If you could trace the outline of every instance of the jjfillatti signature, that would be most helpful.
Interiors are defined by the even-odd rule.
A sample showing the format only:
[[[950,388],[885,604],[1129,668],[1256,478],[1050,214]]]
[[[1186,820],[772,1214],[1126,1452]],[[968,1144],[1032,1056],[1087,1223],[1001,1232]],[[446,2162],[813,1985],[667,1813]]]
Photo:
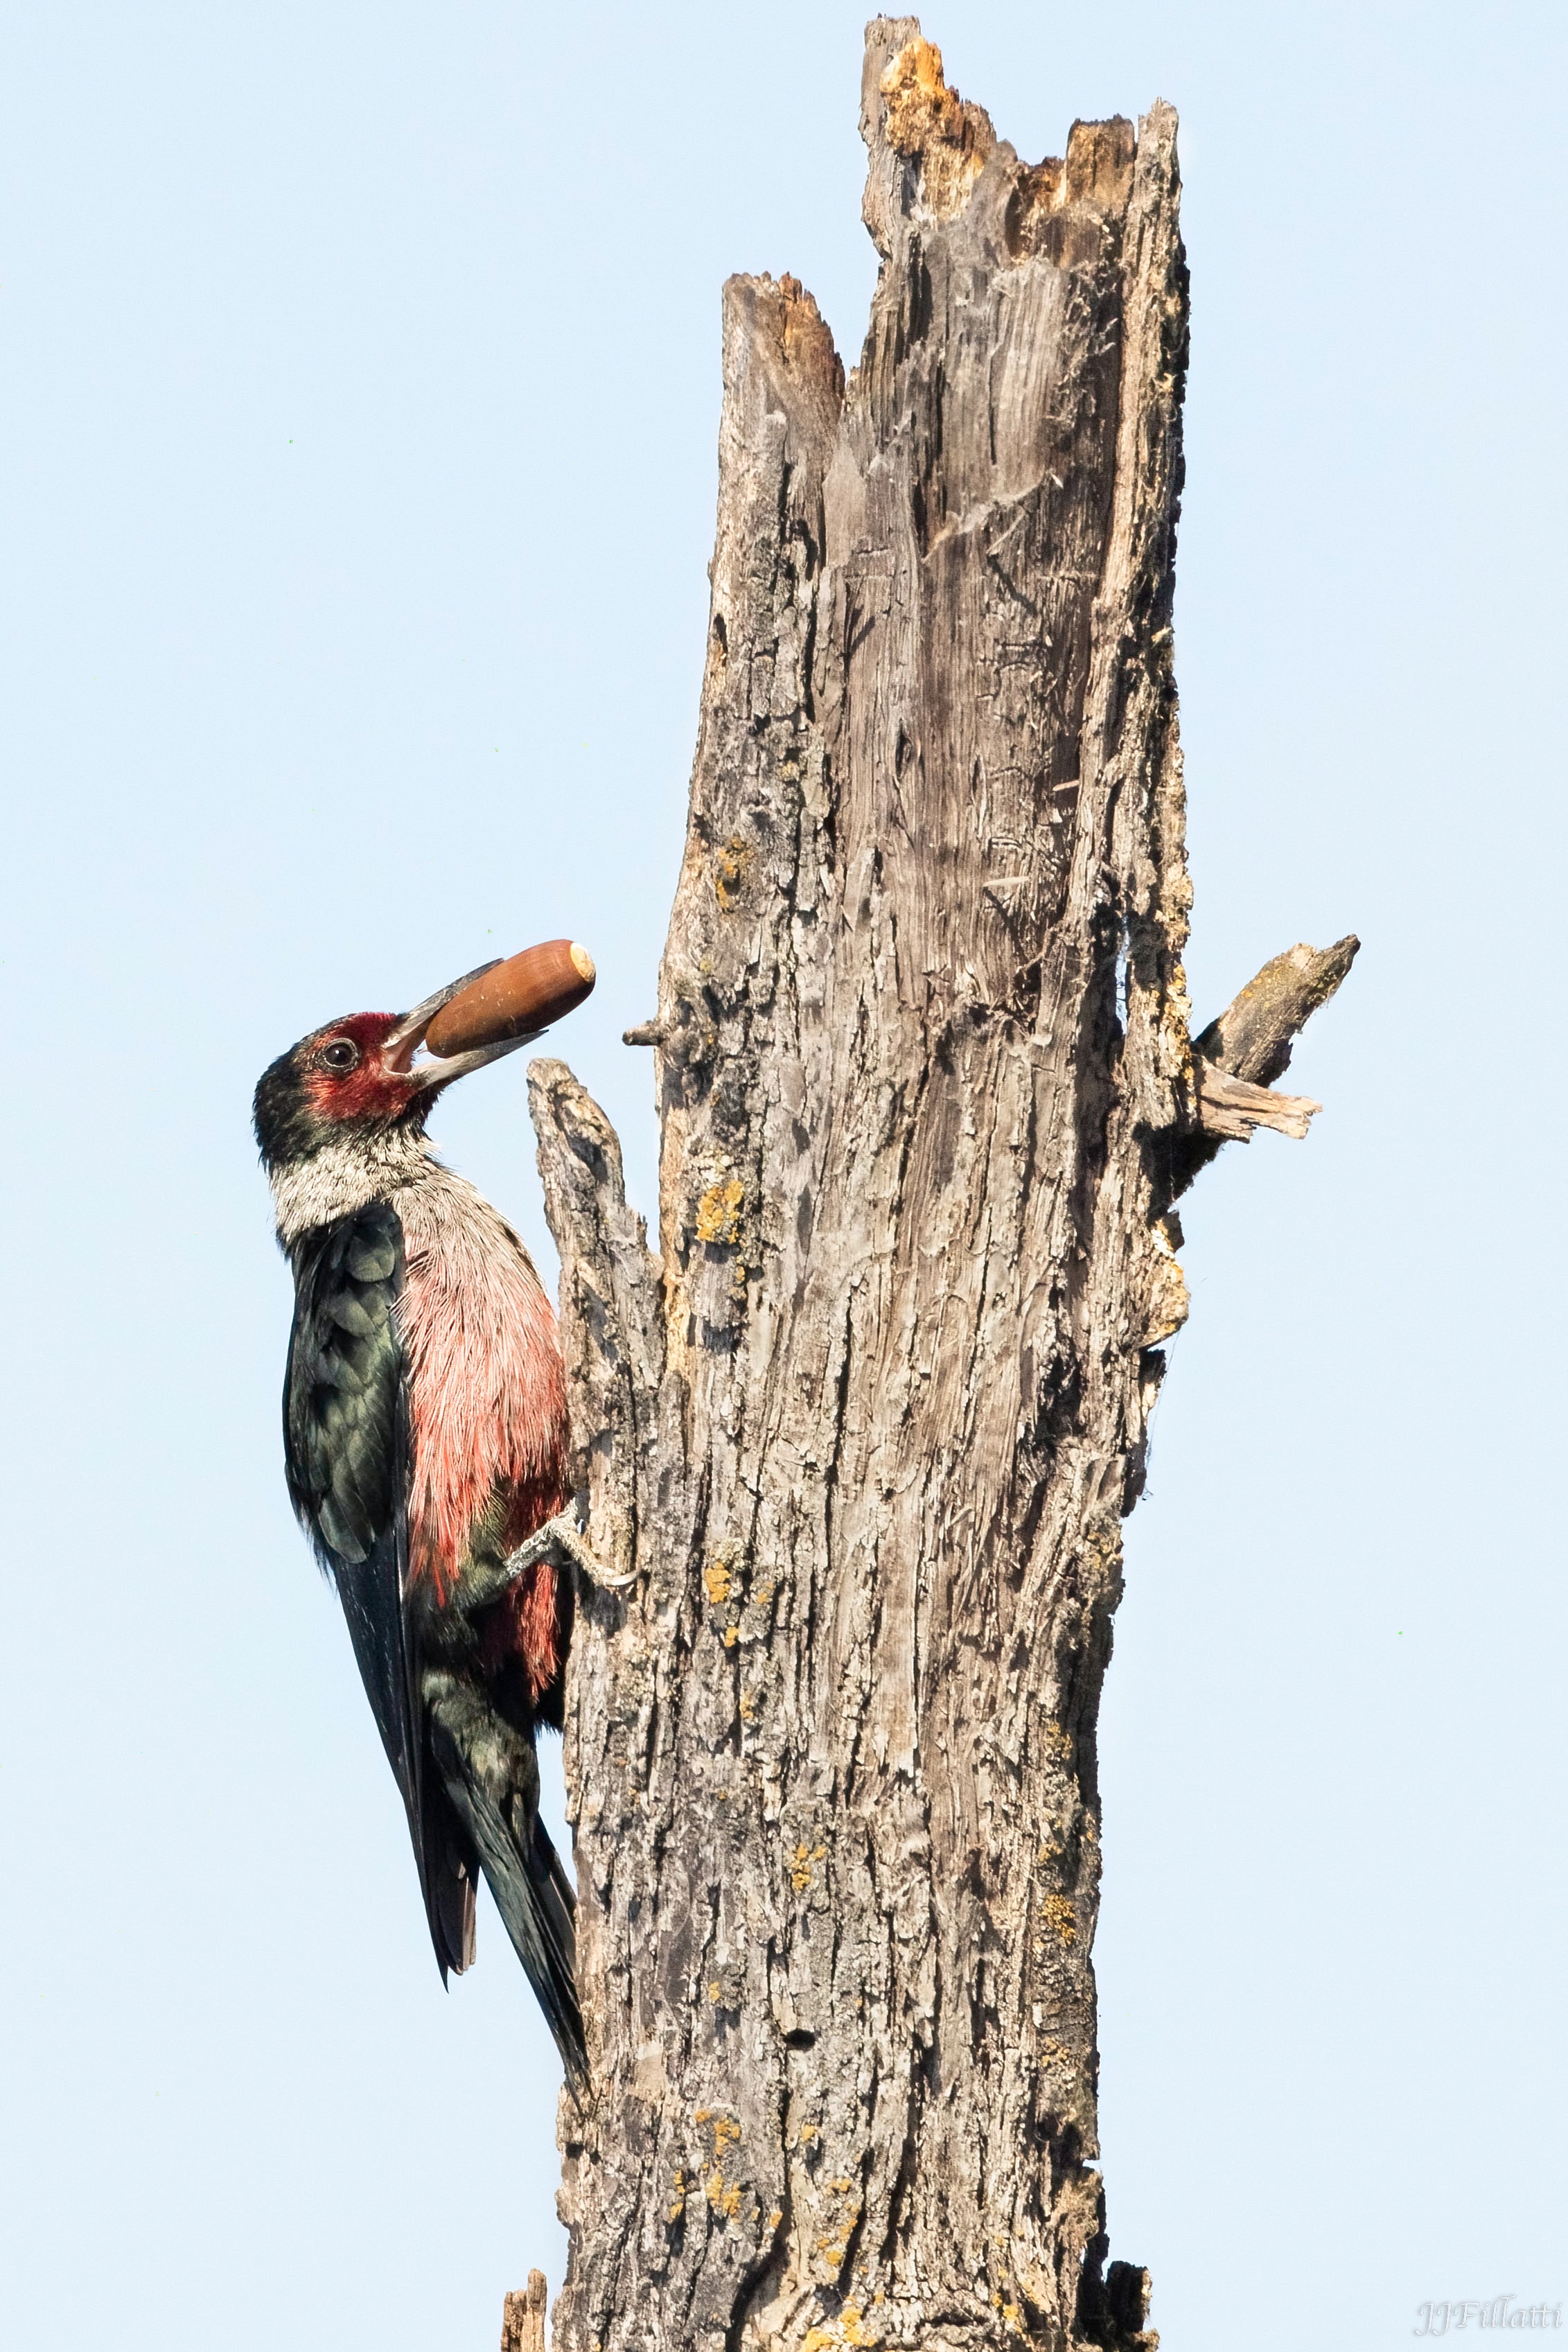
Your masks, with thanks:
[[[1523,2305],[1511,2294],[1487,2299],[1429,2301],[1417,2305],[1418,2326],[1411,2332],[1417,2336],[1438,2337],[1475,2324],[1479,2328],[1563,2328],[1563,2302]]]

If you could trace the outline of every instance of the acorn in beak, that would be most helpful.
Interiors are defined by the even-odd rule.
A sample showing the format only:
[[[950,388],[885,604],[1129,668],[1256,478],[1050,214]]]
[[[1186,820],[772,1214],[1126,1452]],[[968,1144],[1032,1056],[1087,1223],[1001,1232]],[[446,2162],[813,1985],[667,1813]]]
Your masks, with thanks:
[[[597,978],[591,956],[580,943],[560,939],[530,948],[505,961],[497,960],[473,970],[409,1011],[386,1040],[381,1052],[384,1068],[409,1076],[420,1086],[437,1087],[502,1057],[533,1039],[587,998]],[[413,1057],[423,1045],[428,1058],[416,1064]]]

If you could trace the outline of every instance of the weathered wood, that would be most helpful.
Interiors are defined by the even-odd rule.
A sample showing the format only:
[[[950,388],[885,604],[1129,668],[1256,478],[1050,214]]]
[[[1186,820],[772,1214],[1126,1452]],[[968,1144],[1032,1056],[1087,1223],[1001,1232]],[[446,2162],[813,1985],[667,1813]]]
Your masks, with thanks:
[[[1309,1017],[1333,995],[1351,968],[1361,943],[1353,933],[1320,951],[1301,942],[1272,959],[1193,1043],[1196,1124],[1192,1131],[1175,1130],[1155,1149],[1161,1181],[1173,1202],[1181,1195],[1228,1139],[1248,1141],[1260,1124],[1301,1139],[1321,1105],[1305,1097],[1281,1097],[1268,1091],[1290,1065],[1295,1039]]]
[[[1295,1039],[1310,1016],[1332,997],[1348,973],[1361,945],[1353,933],[1320,951],[1301,943],[1270,960],[1195,1042],[1196,1054],[1223,1071],[1262,1087],[1272,1086],[1290,1065]]]
[[[537,2269],[531,2271],[527,2289],[519,2293],[509,2293],[506,2295],[500,2352],[545,2352],[548,2287],[544,2273]]]
[[[1301,1140],[1307,1135],[1311,1118],[1322,1106],[1308,1097],[1281,1096],[1197,1058],[1193,1066],[1197,1124],[1204,1135],[1220,1141],[1230,1139],[1249,1140],[1257,1127],[1265,1126]]]
[[[736,2352],[757,2346],[1147,2346],[1145,2274],[1107,2256],[1096,2147],[1093,1941],[1100,1866],[1095,1718],[1121,1581],[1120,1521],[1141,1488],[1147,1418],[1186,1301],[1170,1207],[1173,1139],[1207,1150],[1181,966],[1189,903],[1169,623],[1187,318],[1173,112],[1072,128],[1064,159],[1029,168],[951,91],[913,18],[868,28],[862,126],[871,159],[864,213],[883,260],[863,355],[848,383],[812,300],[792,279],[736,278],[725,289],[719,500],[709,640],[685,852],[653,1018],[627,1036],[657,1048],[661,1256],[627,1209],[614,1133],[561,1063],[530,1072],[548,1211],[562,1259],[561,1331],[593,1548],[632,1585],[581,1593],[565,1755],[579,1879],[579,1969],[596,2098],[559,2109],[571,2254],[556,2324],[569,2352]]]

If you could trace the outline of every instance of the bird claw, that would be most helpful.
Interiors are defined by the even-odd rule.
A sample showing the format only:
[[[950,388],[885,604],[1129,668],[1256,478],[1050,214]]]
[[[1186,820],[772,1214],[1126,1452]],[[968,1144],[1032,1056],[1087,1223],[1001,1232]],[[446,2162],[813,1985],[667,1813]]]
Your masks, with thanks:
[[[569,1509],[549,1519],[508,1556],[506,1565],[508,1577],[513,1580],[538,1560],[553,1555],[575,1568],[591,1582],[604,1590],[622,1590],[636,1580],[636,1570],[623,1574],[612,1573],[602,1565],[582,1537],[573,1511]]]

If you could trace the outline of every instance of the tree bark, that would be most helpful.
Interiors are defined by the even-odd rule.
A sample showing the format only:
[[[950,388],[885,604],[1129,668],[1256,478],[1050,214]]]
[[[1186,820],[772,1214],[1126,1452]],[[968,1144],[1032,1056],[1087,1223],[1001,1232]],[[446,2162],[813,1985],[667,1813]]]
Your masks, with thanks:
[[[1095,1718],[1165,1339],[1186,1314],[1170,1202],[1266,1086],[1217,1046],[1200,1086],[1181,963],[1189,902],[1170,622],[1187,311],[1173,112],[1072,127],[1064,160],[1028,168],[953,91],[913,18],[868,27],[862,123],[871,160],[863,215],[883,258],[862,358],[848,383],[812,300],[792,279],[734,278],[725,289],[720,477],[710,632],[685,857],[652,1021],[661,1123],[660,1258],[626,1206],[614,1131],[560,1062],[530,1072],[591,1541],[632,1586],[580,1592],[565,1750],[579,1884],[579,1971],[595,2088],[586,2112],[560,2104],[570,2260],[555,2329],[569,2352],[855,2345],[1146,2347],[1145,2273],[1110,2264],[1097,2157],[1093,1938],[1100,1870]]]

